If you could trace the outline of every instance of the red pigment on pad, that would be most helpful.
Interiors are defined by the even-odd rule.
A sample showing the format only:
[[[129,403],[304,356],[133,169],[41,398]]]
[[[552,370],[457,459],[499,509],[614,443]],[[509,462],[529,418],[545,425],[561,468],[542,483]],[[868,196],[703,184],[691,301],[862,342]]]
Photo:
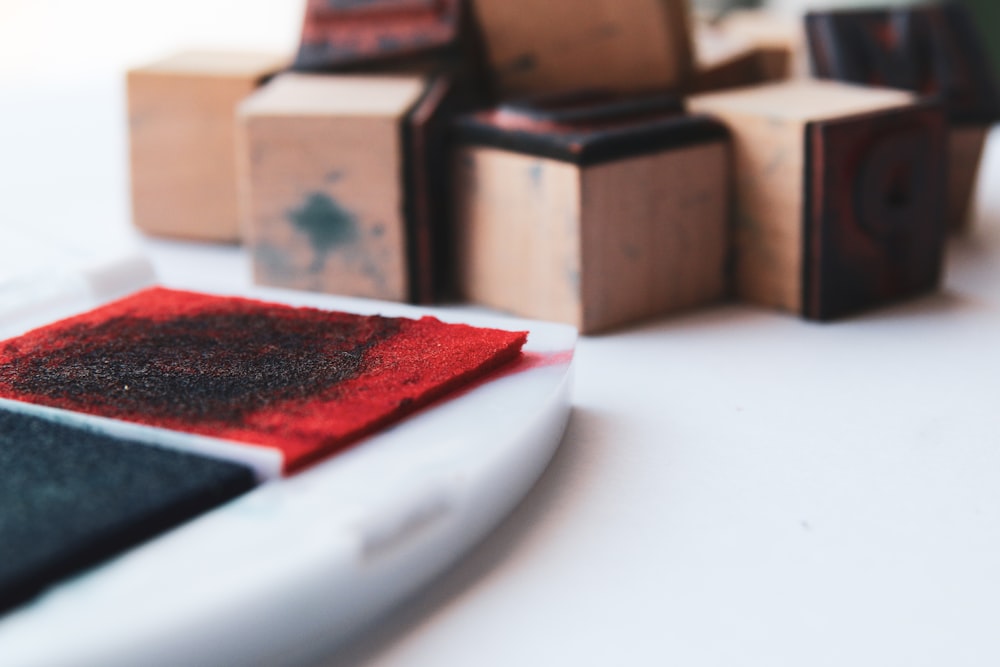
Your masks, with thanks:
[[[278,449],[283,453],[286,471],[317,461],[518,357],[528,334],[447,323],[432,317],[414,319],[348,314],[158,288],[153,288],[0,344],[0,397],[45,405]]]

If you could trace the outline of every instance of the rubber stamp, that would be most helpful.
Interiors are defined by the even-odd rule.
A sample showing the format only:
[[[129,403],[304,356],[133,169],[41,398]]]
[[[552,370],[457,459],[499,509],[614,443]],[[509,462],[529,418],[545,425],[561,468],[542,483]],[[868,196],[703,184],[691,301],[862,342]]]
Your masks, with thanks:
[[[587,333],[713,301],[724,294],[730,169],[727,133],[717,121],[682,113],[677,99],[667,95],[625,96],[583,92],[516,102],[459,119],[456,132],[455,220],[460,291],[471,300],[522,315],[570,323]]]
[[[968,11],[959,3],[947,3],[939,6],[845,11],[812,12],[805,19],[814,72],[818,77],[862,84],[895,87],[940,100],[947,110],[950,124],[948,154],[948,214],[950,226],[957,231],[966,227],[983,147],[989,127],[1000,118],[1000,89],[981,39]]]
[[[946,226],[944,161],[946,122],[940,106],[917,103],[911,93],[820,81],[800,80],[689,98],[690,109],[720,117],[732,131],[736,177],[736,220],[734,234],[734,279],[736,293],[745,300],[798,313],[809,319],[826,320],[844,316],[885,302],[936,289],[941,276]]]
[[[454,79],[446,75],[403,74],[312,74],[288,73],[274,79],[240,107],[243,148],[240,155],[249,247],[253,258],[254,280],[259,284],[399,301],[430,302],[449,289],[450,249],[447,222],[447,152],[444,148],[450,109],[459,97]]]
[[[613,89],[622,92],[681,88],[688,82],[693,66],[692,46],[688,30],[689,18],[686,0],[593,0],[582,7],[578,0],[475,0],[474,7],[483,37],[487,60],[497,93],[502,97],[542,94],[589,88]]]

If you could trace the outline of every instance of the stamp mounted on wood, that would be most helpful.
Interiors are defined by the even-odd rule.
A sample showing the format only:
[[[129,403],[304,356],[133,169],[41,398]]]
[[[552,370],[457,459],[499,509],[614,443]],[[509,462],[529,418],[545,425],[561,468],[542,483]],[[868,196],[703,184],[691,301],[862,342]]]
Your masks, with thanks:
[[[806,224],[804,242],[806,246],[803,310],[806,317],[822,320],[836,318],[900,297],[935,290],[942,275],[944,193],[945,125],[940,108],[932,106],[874,112],[866,117],[818,121],[807,125]]]
[[[713,114],[725,121],[733,135],[736,174],[736,225],[734,243],[734,278],[737,295],[749,301],[795,312],[809,319],[828,320],[845,316],[888,302],[936,289],[941,277],[946,231],[944,163],[946,123],[942,109],[934,104],[916,103],[910,93],[827,82],[802,80],[691,98],[691,109]]]
[[[728,137],[722,125],[706,118],[683,115],[677,98],[667,95],[622,97],[599,92],[531,99],[463,117],[458,121],[454,189],[459,288],[465,298],[525,316],[567,322],[588,333],[716,300],[725,292],[729,168]]]
[[[449,283],[450,246],[447,222],[447,124],[452,106],[462,104],[461,87],[448,75],[287,74],[275,79],[240,107],[243,143],[241,154],[243,194],[255,280],[259,284],[370,298],[428,303],[447,291]]]
[[[387,65],[404,66],[416,60],[479,60],[478,43],[467,0],[307,0],[300,43],[292,69],[306,72],[337,71]]]
[[[1000,90],[988,57],[969,13],[961,5],[951,3],[938,6],[866,10],[813,12],[806,16],[807,34],[814,72],[818,77],[862,84],[899,88],[937,99],[945,105],[951,126],[948,151],[949,173],[948,222],[953,229],[965,228],[983,145],[990,125],[1000,119]]]

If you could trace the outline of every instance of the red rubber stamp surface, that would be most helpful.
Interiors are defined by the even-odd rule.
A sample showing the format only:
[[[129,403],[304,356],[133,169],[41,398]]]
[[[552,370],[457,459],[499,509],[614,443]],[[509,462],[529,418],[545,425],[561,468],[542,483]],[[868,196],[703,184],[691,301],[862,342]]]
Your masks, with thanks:
[[[304,71],[323,71],[431,53],[444,53],[461,50],[463,38],[468,40],[468,9],[462,0],[309,0],[306,6],[300,46],[292,69]]]
[[[0,344],[0,397],[274,448],[282,452],[286,472],[314,462],[518,357],[528,334],[444,323],[430,316],[417,320],[332,312],[158,288],[152,288],[84,314],[33,331]]]

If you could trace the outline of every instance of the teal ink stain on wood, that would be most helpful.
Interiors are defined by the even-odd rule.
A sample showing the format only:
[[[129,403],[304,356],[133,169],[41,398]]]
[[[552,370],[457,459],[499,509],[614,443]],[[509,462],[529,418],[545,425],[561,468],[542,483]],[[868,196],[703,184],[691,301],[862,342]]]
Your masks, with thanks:
[[[291,284],[299,274],[285,248],[266,242],[258,242],[252,249],[254,264],[257,270],[266,274],[269,280],[278,282],[280,284]]]
[[[313,262],[309,270],[313,272],[320,272],[324,267],[326,259],[330,252],[339,246],[355,243],[358,237],[357,221],[353,213],[345,208],[325,193],[314,192],[309,194],[301,208],[290,211],[288,216],[295,229],[307,236],[315,254]]]
[[[541,161],[535,161],[528,167],[528,177],[531,184],[535,189],[540,190],[543,188],[543,166]]]
[[[536,70],[538,66],[538,60],[536,54],[532,53],[522,53],[508,62],[503,69],[512,73],[524,73]]]

